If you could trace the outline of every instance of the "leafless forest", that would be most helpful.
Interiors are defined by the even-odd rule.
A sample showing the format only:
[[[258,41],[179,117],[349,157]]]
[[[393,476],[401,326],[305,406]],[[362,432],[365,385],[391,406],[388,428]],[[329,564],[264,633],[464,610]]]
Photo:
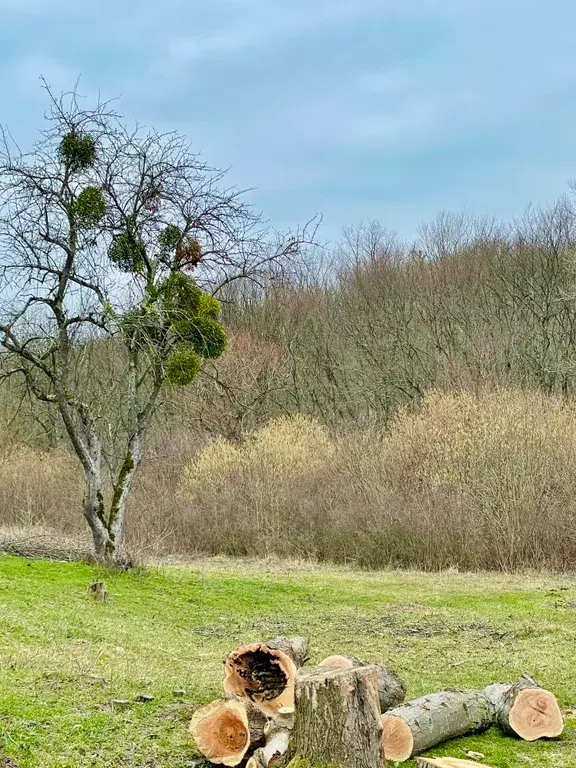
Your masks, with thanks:
[[[230,334],[229,350],[218,360],[205,362],[202,376],[189,387],[168,390],[155,415],[129,505],[126,546],[131,553],[191,555],[201,553],[260,556],[277,555],[356,564],[362,567],[487,568],[568,567],[576,557],[576,207],[570,194],[548,210],[529,210],[521,220],[507,223],[446,213],[422,228],[417,243],[405,243],[375,221],[345,230],[338,245],[309,247],[281,278],[232,284],[224,297],[222,321]],[[0,507],[3,525],[16,536],[84,536],[81,472],[56,412],[10,378],[0,388]],[[123,402],[116,398],[114,380],[122,366],[122,349],[111,340],[78,346],[74,355],[74,375],[96,412],[112,425],[122,420]],[[113,467],[117,447],[112,426],[103,452]]]

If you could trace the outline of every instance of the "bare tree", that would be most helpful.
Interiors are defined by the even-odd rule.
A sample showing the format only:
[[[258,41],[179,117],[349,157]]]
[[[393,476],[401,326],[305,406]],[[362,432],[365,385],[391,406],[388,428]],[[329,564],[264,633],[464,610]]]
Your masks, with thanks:
[[[31,152],[23,153],[6,133],[0,155],[0,273],[3,304],[0,313],[0,343],[5,350],[4,377],[19,377],[32,396],[56,408],[71,444],[82,465],[85,481],[84,514],[92,533],[96,558],[110,562],[118,558],[123,538],[126,504],[142,453],[142,442],[167,385],[188,386],[200,372],[202,361],[219,357],[226,345],[226,334],[219,320],[220,306],[217,296],[234,281],[266,278],[290,264],[310,237],[310,226],[292,236],[273,238],[236,189],[222,187],[224,174],[205,165],[190,149],[185,137],[127,128],[106,102],[84,109],[76,92],[57,98],[46,88],[49,98],[47,126]],[[99,361],[113,359],[113,379],[100,376]]]

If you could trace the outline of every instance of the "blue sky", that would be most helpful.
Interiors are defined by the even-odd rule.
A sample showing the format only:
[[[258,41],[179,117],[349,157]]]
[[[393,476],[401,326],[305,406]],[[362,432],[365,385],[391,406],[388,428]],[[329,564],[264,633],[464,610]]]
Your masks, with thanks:
[[[411,238],[420,224],[444,208],[511,217],[521,212],[527,203],[545,204],[566,191],[566,181],[576,176],[576,2],[572,0],[306,0],[167,0],[163,3],[146,0],[0,0],[0,119],[25,146],[41,125],[44,101],[38,78],[42,73],[55,89],[68,89],[81,74],[81,93],[120,98],[118,108],[126,116],[160,128],[184,131],[210,164],[231,168],[230,181],[243,187],[257,187],[249,196],[275,226],[285,229],[322,212],[324,238],[337,237],[340,227],[373,218]]]

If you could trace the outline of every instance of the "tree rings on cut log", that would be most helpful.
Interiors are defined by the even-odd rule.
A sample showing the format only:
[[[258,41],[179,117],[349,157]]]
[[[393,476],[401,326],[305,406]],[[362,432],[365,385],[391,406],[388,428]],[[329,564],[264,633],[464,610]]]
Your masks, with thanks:
[[[223,699],[211,703],[194,713],[190,726],[190,731],[199,750],[211,763],[227,766],[237,766],[242,762],[250,748],[262,743],[266,719],[262,713],[248,702],[231,699]]]
[[[318,666],[323,667],[327,667],[343,669],[350,669],[356,666],[362,666],[362,663],[355,657],[339,655],[332,655],[320,662]]]
[[[514,701],[509,710],[508,719],[509,728],[526,741],[532,741],[546,737],[551,738],[560,736],[563,731],[563,717],[554,695],[549,691],[538,688],[526,688],[517,694]],[[507,697],[511,696],[513,688]]]
[[[409,759],[413,755],[414,740],[411,728],[401,717],[389,714],[383,716],[382,720],[383,730],[383,741],[385,754],[386,758],[390,759],[396,762],[402,762]]]
[[[379,680],[379,690],[380,706],[381,712],[385,712],[396,707],[404,701],[406,693],[406,685],[394,670],[382,664],[376,665],[380,669]],[[326,658],[320,663],[319,667],[328,667],[334,669],[351,669],[363,667],[372,665],[368,662],[362,661],[354,656],[334,655]]]
[[[280,708],[294,707],[296,666],[291,657],[282,650],[272,648],[265,643],[255,643],[239,647],[227,657],[225,664],[224,692],[249,700],[269,716],[273,717]]]
[[[542,738],[553,738],[562,734],[564,725],[562,714],[553,693],[540,687],[529,675],[523,675],[515,684],[496,684],[487,687],[484,692],[492,702],[496,710],[496,720],[502,729],[527,741],[532,741]]]

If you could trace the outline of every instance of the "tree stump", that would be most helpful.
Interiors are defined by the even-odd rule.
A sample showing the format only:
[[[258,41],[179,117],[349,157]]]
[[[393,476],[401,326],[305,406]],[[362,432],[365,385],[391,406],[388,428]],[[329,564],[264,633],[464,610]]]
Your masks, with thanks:
[[[89,596],[98,601],[106,601],[108,597],[108,592],[107,587],[105,582],[101,581],[97,581],[90,584],[88,591]]]
[[[264,732],[267,720],[263,713],[249,702],[230,698],[215,701],[194,713],[190,726],[190,731],[199,750],[211,763],[227,766],[237,766],[243,761],[249,751],[264,743]]]
[[[349,669],[305,668],[299,671],[296,687],[296,709],[295,722],[290,745],[290,756],[326,764],[332,764],[346,768],[383,768],[385,764],[382,742],[382,728],[379,701],[379,670],[376,665]]]
[[[542,688],[528,675],[523,675],[515,684],[496,684],[487,687],[484,691],[495,707],[496,713],[496,722],[506,732],[519,737],[527,741],[533,741],[544,737],[552,738],[561,735],[564,726],[562,714],[553,693]]]
[[[394,670],[384,665],[377,664],[380,671],[379,678],[379,686],[380,708],[381,712],[383,713],[398,706],[404,701],[407,689],[405,683],[397,674]],[[358,668],[371,665],[353,656],[334,655],[328,657],[321,662],[319,666],[346,669]]]
[[[442,691],[418,699],[392,710],[382,716],[383,738],[386,757],[394,762],[403,762],[420,753],[447,740],[467,734],[486,730],[494,724],[495,714],[494,705],[483,692],[473,691],[464,692]]]

